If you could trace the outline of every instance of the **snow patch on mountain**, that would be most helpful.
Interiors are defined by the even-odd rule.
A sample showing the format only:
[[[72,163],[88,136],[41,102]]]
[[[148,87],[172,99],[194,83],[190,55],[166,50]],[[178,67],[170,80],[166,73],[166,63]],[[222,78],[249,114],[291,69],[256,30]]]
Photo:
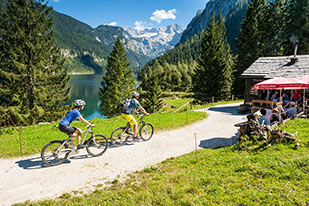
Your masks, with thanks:
[[[125,43],[127,47],[137,53],[143,54],[148,56],[155,57],[159,56],[169,50],[173,48],[179,41],[183,32],[183,28],[180,25],[174,24],[167,27],[161,27],[158,29],[146,27],[142,29],[134,29],[127,27],[123,27],[124,31],[124,36],[129,40]]]

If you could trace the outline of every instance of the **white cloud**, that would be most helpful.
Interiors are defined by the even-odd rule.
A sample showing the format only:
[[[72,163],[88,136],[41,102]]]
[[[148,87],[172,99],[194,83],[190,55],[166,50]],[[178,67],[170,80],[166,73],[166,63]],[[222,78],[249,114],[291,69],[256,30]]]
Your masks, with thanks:
[[[153,16],[150,17],[150,20],[155,21],[160,24],[162,20],[167,19],[175,19],[176,17],[175,12],[176,14],[176,9],[171,9],[173,10],[164,11],[166,10],[157,10],[152,13]]]
[[[140,21],[136,21],[135,24],[134,30],[135,29],[139,31],[143,30],[147,28],[151,28],[150,27],[146,27],[146,22]]]
[[[57,3],[61,0],[52,0]]]
[[[112,22],[106,25],[112,26],[116,26],[117,24],[117,22]]]

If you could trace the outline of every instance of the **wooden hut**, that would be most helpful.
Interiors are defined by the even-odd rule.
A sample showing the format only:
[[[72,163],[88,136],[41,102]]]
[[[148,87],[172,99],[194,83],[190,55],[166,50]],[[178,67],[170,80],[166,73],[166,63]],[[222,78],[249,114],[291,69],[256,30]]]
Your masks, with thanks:
[[[261,57],[254,62],[249,68],[242,73],[241,78],[245,78],[245,104],[250,103],[252,99],[264,99],[268,96],[267,91],[258,91],[253,89],[253,86],[258,83],[265,80],[277,77],[289,77],[293,78],[302,76],[309,75],[309,55],[300,55],[296,56],[291,56],[269,57]]]

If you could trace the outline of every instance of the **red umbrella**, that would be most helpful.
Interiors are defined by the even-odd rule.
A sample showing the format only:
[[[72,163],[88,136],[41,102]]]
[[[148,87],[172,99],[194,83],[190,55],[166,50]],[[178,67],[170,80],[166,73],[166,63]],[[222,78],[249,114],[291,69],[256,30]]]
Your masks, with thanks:
[[[288,78],[278,77],[280,78],[276,78],[263,81],[255,85],[254,84],[254,89],[265,90],[263,89],[275,90],[288,89],[286,90],[296,89],[300,89],[309,88],[309,82],[304,81],[296,78]]]
[[[297,79],[299,79],[308,83],[309,83],[309,75],[305,75],[307,76],[298,77]]]

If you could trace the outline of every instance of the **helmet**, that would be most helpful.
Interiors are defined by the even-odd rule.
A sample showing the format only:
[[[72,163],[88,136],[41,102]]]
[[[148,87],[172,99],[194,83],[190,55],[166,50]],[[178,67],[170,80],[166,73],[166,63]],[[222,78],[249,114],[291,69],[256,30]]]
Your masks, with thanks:
[[[82,99],[77,99],[76,101],[75,99],[74,106],[82,106],[86,105],[85,101],[81,100]]]
[[[133,91],[132,94],[132,96],[136,98],[137,97],[139,97],[139,93],[135,91]]]

